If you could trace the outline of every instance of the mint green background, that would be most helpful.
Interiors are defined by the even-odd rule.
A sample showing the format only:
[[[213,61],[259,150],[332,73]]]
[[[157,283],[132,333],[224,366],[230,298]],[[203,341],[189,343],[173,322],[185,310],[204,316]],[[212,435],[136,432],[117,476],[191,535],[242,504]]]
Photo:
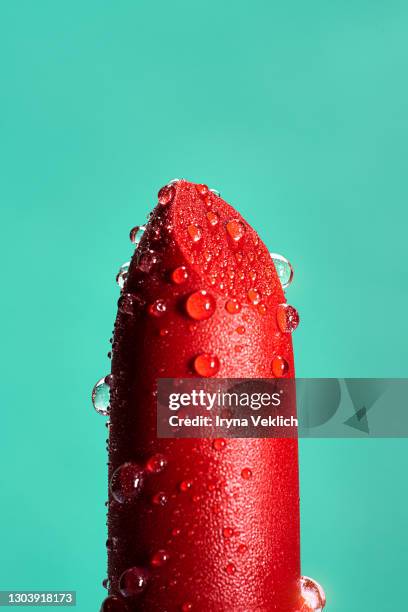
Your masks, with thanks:
[[[145,219],[160,185],[177,175],[217,187],[259,231],[271,250],[288,255],[295,266],[295,281],[287,296],[299,309],[302,321],[295,337],[298,376],[407,377],[408,297],[406,278],[408,117],[408,5],[401,0],[282,2],[264,0],[215,2],[118,0],[2,0],[0,7],[1,98],[0,169],[2,294],[2,376],[0,548],[0,589],[77,589],[80,612],[99,610],[105,567],[106,429],[90,405],[90,387],[109,369],[107,354],[118,292],[114,278],[119,265],[131,255],[128,230]],[[320,580],[327,590],[329,612],[393,611],[406,607],[408,445],[406,440],[301,441],[303,572]]]

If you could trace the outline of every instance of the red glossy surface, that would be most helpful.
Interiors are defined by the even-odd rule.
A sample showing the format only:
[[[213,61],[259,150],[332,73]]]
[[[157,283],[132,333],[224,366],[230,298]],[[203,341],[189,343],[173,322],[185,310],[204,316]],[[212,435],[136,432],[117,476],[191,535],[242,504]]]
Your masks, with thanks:
[[[124,292],[117,318],[113,345],[109,476],[122,464],[132,462],[146,469],[140,494],[129,503],[119,503],[110,495],[109,519],[109,574],[111,595],[119,593],[119,577],[131,567],[146,568],[146,585],[140,595],[127,601],[131,611],[165,612],[188,610],[204,612],[296,612],[300,571],[297,441],[289,439],[166,440],[156,438],[156,378],[195,376],[194,361],[201,354],[216,356],[219,362],[216,377],[273,377],[272,361],[279,355],[289,368],[279,374],[294,377],[291,335],[280,331],[276,315],[277,306],[286,301],[268,251],[253,230],[233,208],[202,186],[180,181],[174,185],[171,202],[164,191],[166,203],[156,207],[131,264]],[[192,293],[205,290],[214,299],[214,310],[208,318],[192,319],[186,310],[186,301]],[[149,306],[162,299],[167,307],[160,317],[150,315]],[[174,282],[174,274],[182,265],[186,271],[180,283]],[[215,227],[207,216],[209,211],[216,213],[219,220]],[[154,470],[158,456],[164,465]],[[164,502],[155,504],[159,492]],[[259,302],[266,306],[259,311]]]

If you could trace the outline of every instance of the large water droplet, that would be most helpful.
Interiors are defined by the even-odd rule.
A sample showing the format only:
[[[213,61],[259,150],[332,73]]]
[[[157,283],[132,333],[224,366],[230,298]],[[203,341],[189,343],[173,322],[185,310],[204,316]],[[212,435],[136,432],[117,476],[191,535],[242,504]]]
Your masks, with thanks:
[[[210,377],[215,375],[219,371],[220,363],[218,357],[214,355],[208,353],[204,353],[197,356],[194,361],[194,368],[197,374],[202,377]]]
[[[305,575],[300,578],[301,599],[300,606],[301,604],[300,612],[321,612],[326,604],[326,599],[324,591],[320,584]]]
[[[118,307],[121,312],[128,315],[133,315],[137,313],[142,309],[143,305],[143,301],[136,294],[125,293],[121,295],[118,301]]]
[[[288,288],[292,281],[294,272],[293,268],[288,259],[279,254],[274,253],[270,253],[274,263],[276,271],[281,282],[282,288],[284,289]]]
[[[252,477],[252,472],[250,468],[243,468],[241,472],[241,477],[245,480],[250,480]]]
[[[211,226],[215,227],[218,223],[219,219],[217,213],[216,213],[212,211],[208,211],[206,215],[207,219]]]
[[[247,295],[250,302],[255,305],[259,304],[261,297],[259,291],[255,288],[253,288],[248,291]]]
[[[188,315],[195,320],[205,320],[210,318],[214,314],[216,305],[215,301],[212,295],[205,290],[201,290],[193,293],[189,296],[186,302],[186,310]]]
[[[160,506],[164,506],[168,503],[168,498],[165,492],[160,491],[153,495],[152,499],[152,503],[155,505]]]
[[[226,228],[227,232],[232,240],[236,242],[239,242],[243,236],[245,232],[245,229],[243,225],[240,221],[236,220],[232,220],[227,223]]]
[[[207,185],[203,184],[196,184],[195,186],[198,194],[203,197],[207,195],[209,191],[209,189]]]
[[[191,480],[185,480],[179,483],[179,490],[184,493],[188,491],[192,488],[193,484]]]
[[[132,243],[137,246],[139,243],[146,229],[146,225],[139,225],[141,226],[136,226],[131,229],[130,232],[129,236]]]
[[[124,571],[120,577],[119,582],[119,589],[121,593],[124,597],[135,597],[141,594],[145,588],[147,584],[148,577],[147,572],[143,568],[137,567],[133,567]]]
[[[187,228],[188,233],[191,239],[194,243],[196,243],[200,241],[202,236],[202,232],[201,228],[197,225],[193,224],[190,224]]]
[[[173,185],[167,185],[160,189],[158,193],[158,201],[161,205],[166,206],[171,203],[174,197],[175,193],[175,189]]]
[[[214,449],[217,450],[221,450],[225,448],[226,444],[226,443],[225,439],[221,438],[217,438],[216,440],[215,438],[212,444]]]
[[[166,458],[161,454],[155,454],[148,459],[146,463],[146,470],[151,473],[155,473],[155,474],[159,473],[166,467],[167,463]]]
[[[153,567],[160,567],[164,565],[169,559],[169,554],[166,550],[162,549],[155,552],[151,558],[150,562]]]
[[[159,317],[163,316],[166,312],[167,310],[167,306],[166,301],[162,299],[159,299],[149,305],[148,310],[149,314],[155,317]]]
[[[110,488],[112,495],[117,502],[122,503],[130,502],[138,497],[144,482],[144,470],[137,464],[128,462],[123,464],[118,468],[114,472],[111,479]]]
[[[121,289],[123,289],[128,273],[130,262],[125,262],[120,268],[116,278],[117,283]]]
[[[277,322],[280,330],[285,333],[290,333],[294,331],[297,327],[299,323],[299,316],[298,312],[292,305],[286,304],[280,304],[277,308],[276,314],[277,318]]]
[[[186,266],[179,266],[172,271],[171,275],[171,279],[174,284],[183,284],[188,278],[188,272]]]
[[[274,376],[278,378],[284,376],[289,370],[289,365],[287,361],[281,356],[276,356],[272,361],[272,372]]]
[[[235,299],[231,299],[226,302],[226,303],[225,307],[228,313],[231,314],[236,314],[240,312],[241,308],[241,304]]]
[[[142,272],[149,273],[156,264],[159,263],[159,258],[156,252],[151,249],[142,254],[138,262],[138,267]]]
[[[105,376],[98,381],[93,388],[92,393],[92,402],[95,409],[100,415],[106,416],[109,414],[110,400],[110,376]]]

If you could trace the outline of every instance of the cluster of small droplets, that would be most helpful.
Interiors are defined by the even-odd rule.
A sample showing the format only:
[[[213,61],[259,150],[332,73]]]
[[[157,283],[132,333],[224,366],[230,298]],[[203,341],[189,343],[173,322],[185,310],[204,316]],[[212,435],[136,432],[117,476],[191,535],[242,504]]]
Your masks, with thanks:
[[[110,388],[111,376],[109,375],[104,377],[97,381],[93,388],[91,397],[93,406],[97,413],[103,416],[107,416],[109,414],[110,402]]]
[[[316,581],[306,576],[302,576],[300,579],[300,607],[299,612],[322,612],[326,604],[326,599],[324,591],[321,585]]]

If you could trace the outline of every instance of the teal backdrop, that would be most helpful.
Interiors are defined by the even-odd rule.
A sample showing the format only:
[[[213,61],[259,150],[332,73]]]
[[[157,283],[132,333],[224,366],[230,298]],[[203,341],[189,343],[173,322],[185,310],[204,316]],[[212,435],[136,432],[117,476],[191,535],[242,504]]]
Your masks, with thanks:
[[[408,300],[407,281],[408,5],[404,0],[304,1],[241,0],[207,1],[85,0],[2,0],[0,7],[1,123],[0,151],[1,253],[2,275],[0,589],[77,589],[79,612],[99,611],[105,570],[106,428],[90,403],[91,387],[110,368],[107,355],[118,293],[115,278],[119,265],[130,258],[129,228],[142,222],[156,201],[156,190],[171,178],[180,176],[218,188],[258,231],[270,249],[290,257],[296,275],[287,297],[300,311],[301,325],[294,335],[298,376],[407,377]],[[407,505],[408,440],[305,440],[301,442],[302,572],[319,580],[327,590],[328,612],[392,612],[405,609],[408,554]]]

